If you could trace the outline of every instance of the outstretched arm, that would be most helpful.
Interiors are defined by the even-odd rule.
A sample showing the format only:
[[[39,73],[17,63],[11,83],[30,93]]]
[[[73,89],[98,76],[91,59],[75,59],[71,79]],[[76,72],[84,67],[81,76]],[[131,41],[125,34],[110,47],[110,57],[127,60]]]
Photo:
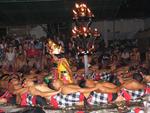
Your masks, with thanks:
[[[62,93],[65,94],[69,94],[79,92],[84,93],[88,93],[93,91],[97,89],[96,87],[90,88],[78,88],[66,87],[67,88],[63,88]]]
[[[17,89],[13,92],[16,94],[23,94],[23,93],[28,91],[28,89],[26,88],[20,88],[18,89]]]
[[[97,84],[96,86],[98,90],[96,90],[96,92],[105,93],[117,93],[120,89],[122,87],[114,87],[116,88],[107,87]]]
[[[61,92],[61,89],[57,91],[49,92],[51,91],[45,92],[41,92],[43,91],[38,90],[35,88],[31,88],[30,90],[31,94],[36,95],[42,96],[43,97],[47,97],[51,96],[56,95],[56,94]]]

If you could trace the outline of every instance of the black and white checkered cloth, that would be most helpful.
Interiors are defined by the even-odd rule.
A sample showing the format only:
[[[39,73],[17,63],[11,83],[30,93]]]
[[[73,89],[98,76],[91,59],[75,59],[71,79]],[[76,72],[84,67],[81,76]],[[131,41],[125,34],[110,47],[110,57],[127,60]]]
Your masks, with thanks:
[[[28,106],[33,106],[34,105],[33,100],[33,98],[36,98],[30,94],[27,94],[27,96],[26,101]]]
[[[102,103],[107,104],[108,102],[108,97],[109,95],[105,93],[97,93],[93,91],[92,93],[91,91],[91,93],[87,100],[90,105],[97,105]]]
[[[150,87],[150,82],[149,83],[148,81],[147,86]]]
[[[135,90],[131,90],[125,88],[121,89],[121,91],[122,95],[121,93],[122,96],[124,91],[128,93],[130,96],[131,100],[133,100],[133,101],[145,95],[145,90],[143,89]]]
[[[109,81],[112,75],[111,73],[104,72],[100,75],[100,79],[105,81]]]
[[[102,72],[104,73],[92,73],[88,75],[88,79],[96,80],[97,81],[101,80],[106,81],[110,81],[110,80],[113,75],[112,73]],[[74,77],[74,79],[77,79],[79,76],[81,79],[81,76],[84,80],[85,75],[83,74],[84,75],[79,75],[75,74]]]
[[[101,73],[93,73],[90,75],[90,79],[94,80],[98,80],[109,81],[111,78],[112,74],[110,73],[105,72]]]
[[[144,108],[140,107],[136,107],[138,106],[134,107],[130,108],[130,110],[126,113],[145,113]]]
[[[80,102],[80,97],[81,93],[79,92],[76,93],[64,95],[60,93],[54,96],[54,97],[56,100],[58,104],[58,106],[62,108],[63,107],[72,106],[79,102]]]

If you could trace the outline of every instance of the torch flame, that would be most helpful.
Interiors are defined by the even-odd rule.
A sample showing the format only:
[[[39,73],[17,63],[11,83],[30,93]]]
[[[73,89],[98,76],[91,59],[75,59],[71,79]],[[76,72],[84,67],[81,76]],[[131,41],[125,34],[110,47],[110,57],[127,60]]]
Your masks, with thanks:
[[[78,10],[79,7],[79,4],[76,3],[75,6]]]
[[[83,27],[83,31],[85,32],[86,31],[86,27]]]
[[[77,14],[77,13],[74,9],[73,12],[76,16]]]
[[[82,4],[82,7],[87,7],[86,4]]]

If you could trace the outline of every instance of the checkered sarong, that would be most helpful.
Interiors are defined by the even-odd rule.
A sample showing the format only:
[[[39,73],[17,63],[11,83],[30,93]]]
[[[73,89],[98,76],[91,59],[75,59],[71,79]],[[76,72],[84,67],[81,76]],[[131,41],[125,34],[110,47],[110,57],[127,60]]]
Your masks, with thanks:
[[[26,93],[24,93],[21,97],[21,106],[34,106],[36,103],[36,97],[31,95],[32,94]]]
[[[30,95],[32,94],[27,94],[27,98],[26,99],[27,105],[31,106],[34,105],[33,100],[34,96]]]
[[[104,72],[102,73],[94,73],[90,75],[90,79],[94,80],[98,80],[109,81],[112,75],[111,73]]]
[[[133,107],[135,108],[131,108],[127,113],[145,113],[143,108],[139,107]]]
[[[54,96],[54,98],[55,98],[57,102],[59,107],[73,106],[74,105],[79,102],[80,102],[80,97],[81,93],[79,92],[76,93],[64,95],[60,93]]]
[[[109,73],[103,72],[100,77],[100,79],[105,81],[109,81],[112,75],[113,74]]]
[[[97,93],[93,91],[92,93],[91,91],[91,93],[87,100],[90,105],[97,105],[103,103],[107,104],[108,102],[108,98],[109,94],[103,93]]]
[[[123,88],[122,90],[121,88],[121,93],[120,94],[127,100],[135,100],[145,95],[145,90],[143,89],[135,90],[131,90]]]

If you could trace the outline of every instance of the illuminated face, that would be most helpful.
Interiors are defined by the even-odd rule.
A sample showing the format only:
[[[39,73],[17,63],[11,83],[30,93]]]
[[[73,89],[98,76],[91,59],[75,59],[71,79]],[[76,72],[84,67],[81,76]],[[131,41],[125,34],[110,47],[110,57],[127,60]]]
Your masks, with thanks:
[[[48,49],[50,54],[59,54],[64,52],[63,48],[59,45],[58,45],[51,40],[49,40],[47,46]]]

